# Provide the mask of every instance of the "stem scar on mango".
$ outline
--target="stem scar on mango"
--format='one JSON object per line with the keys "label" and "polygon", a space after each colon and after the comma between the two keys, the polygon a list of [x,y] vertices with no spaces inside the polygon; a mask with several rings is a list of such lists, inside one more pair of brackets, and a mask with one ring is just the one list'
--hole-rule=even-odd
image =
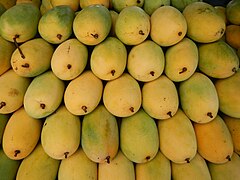
{"label": "stem scar on mango", "polygon": [[20,66],[24,67],[22,68],[29,68],[31,66],[27,63],[24,64]]}
{"label": "stem scar on mango", "polygon": [[64,158],[67,159],[69,152],[65,152],[64,154]]}
{"label": "stem scar on mango", "polygon": [[22,151],[18,150],[15,150],[14,153],[14,157],[18,157],[16,156]]}
{"label": "stem scar on mango", "polygon": [[181,74],[187,71],[187,68],[185,67],[183,67],[181,71],[178,73]]}
{"label": "stem scar on mango", "polygon": [[3,102],[3,100],[0,104],[0,109],[2,109],[5,105],[6,107],[6,102]]}
{"label": "stem scar on mango", "polygon": [[111,70],[111,74],[113,77],[116,71],[115,70]]}
{"label": "stem scar on mango", "polygon": [[130,107],[129,109],[133,114],[134,110],[134,107]]}
{"label": "stem scar on mango", "polygon": [[86,114],[87,112],[87,106],[82,106],[81,108]]}
{"label": "stem scar on mango", "polygon": [[166,114],[170,116],[171,119],[172,116],[172,112],[170,111]]}
{"label": "stem scar on mango", "polygon": [[152,71],[151,70],[150,75],[154,76],[156,74],[154,73],[156,72]]}
{"label": "stem scar on mango", "polygon": [[106,159],[106,161],[109,165],[110,161],[110,156],[107,156]]}
{"label": "stem scar on mango", "polygon": [[43,109],[45,109],[46,105],[44,103],[40,103],[40,107]]}
{"label": "stem scar on mango", "polygon": [[22,51],[17,42],[17,38],[21,37],[19,36],[21,35],[16,34],[13,39],[14,43],[16,47],[19,51],[20,54],[23,59],[25,59],[25,56]]}
{"label": "stem scar on mango", "polygon": [[62,39],[62,35],[61,34],[57,34],[56,38],[57,37],[60,41]]}
{"label": "stem scar on mango", "polygon": [[98,37],[98,34],[93,34],[91,33],[92,36],[96,39],[98,39],[99,35]]}
{"label": "stem scar on mango", "polygon": [[213,118],[213,116],[211,112],[208,112],[207,115],[208,116],[211,118]]}

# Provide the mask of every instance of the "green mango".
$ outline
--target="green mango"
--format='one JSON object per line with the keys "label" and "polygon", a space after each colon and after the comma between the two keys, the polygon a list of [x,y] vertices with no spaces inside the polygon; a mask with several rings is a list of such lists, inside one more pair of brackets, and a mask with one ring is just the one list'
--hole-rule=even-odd
{"label": "green mango", "polygon": [[0,17],[6,10],[6,9],[2,3],[0,3]]}
{"label": "green mango", "polygon": [[70,0],[72,1],[66,0],[50,0],[51,3],[53,7],[64,5],[70,6],[73,11],[77,11],[78,10],[80,5],[80,1],[78,0]]}
{"label": "green mango", "polygon": [[2,143],[2,139],[5,128],[8,121],[10,117],[10,115],[8,114],[0,114],[0,146]]}
{"label": "green mango", "polygon": [[144,5],[143,3],[143,8],[145,12],[151,16],[154,11],[158,8],[165,5],[170,5],[170,0],[145,0]]}
{"label": "green mango", "polygon": [[40,142],[35,148],[31,154],[27,157],[23,159],[18,169],[16,177],[16,180],[25,180],[29,179],[40,180],[46,179],[53,180],[57,178],[57,175],[59,167],[61,161],[59,160],[54,159],[48,156],[45,152]]}
{"label": "green mango", "polygon": [[180,11],[182,12],[187,5],[194,2],[203,1],[201,0],[180,0],[182,1],[176,0],[171,0],[171,6],[172,6],[176,8]]}
{"label": "green mango", "polygon": [[24,77],[22,77],[16,74],[13,69],[10,69],[0,76],[1,91],[0,92],[0,113],[2,114],[6,114],[11,113],[15,111],[21,107],[23,105],[24,97],[26,91],[31,82],[31,79]]}
{"label": "green mango", "polygon": [[23,77],[35,77],[50,69],[51,59],[54,49],[52,45],[43,39],[41,38],[35,38],[26,42],[25,42],[18,47],[21,48],[21,52],[17,49],[12,53],[11,60],[11,65],[16,74]]}
{"label": "green mango", "polygon": [[71,36],[72,32],[72,27],[73,21],[75,17],[75,14],[71,7],[67,5],[58,5],[60,6],[55,6],[44,14],[41,17],[38,24],[38,31],[41,37],[50,43],[55,44],[59,44],[66,40]]}
{"label": "green mango", "polygon": [[48,155],[54,159],[65,159],[69,157],[74,153],[76,152],[79,146],[80,142],[80,137],[81,123],[79,117],[70,113],[63,104],[55,111],[56,112],[46,117],[41,133],[41,143],[44,150]]}
{"label": "green mango", "polygon": [[15,180],[17,172],[21,162],[21,160],[15,160],[11,159],[6,155],[2,149],[1,147],[0,149],[0,174],[1,180]]}
{"label": "green mango", "polygon": [[24,97],[23,103],[26,111],[29,115],[30,116],[34,118],[43,118],[53,113],[60,105],[62,101],[64,93],[65,87],[65,85],[63,81],[57,78],[51,70],[45,72],[40,75],[36,76],[32,81],[27,90]]}
{"label": "green mango", "polygon": [[12,42],[22,43],[35,37],[37,33],[38,25],[39,20],[41,15],[40,14],[39,8],[37,8],[34,4],[30,3],[21,3],[15,5],[8,9],[1,15],[0,20],[0,35],[5,39]]}
{"label": "green mango", "polygon": [[137,0],[139,1],[133,0],[111,0],[112,6],[112,7],[116,12],[120,12],[125,8],[131,6],[135,6],[142,7],[144,3],[144,0]]}
{"label": "green mango", "polygon": [[111,114],[104,106],[104,105],[101,104],[97,106],[95,110],[88,114],[83,117],[82,126],[81,145],[88,158],[95,162],[100,163],[105,163],[103,162],[111,163],[112,160],[116,155],[118,151],[119,145],[119,137],[118,126],[117,122],[116,117]]}
{"label": "green mango", "polygon": [[120,129],[120,148],[127,158],[133,162],[138,163],[144,163],[152,160],[156,155],[159,149],[159,142],[158,129],[156,124],[153,118],[152,118],[142,109],[140,109],[140,110],[131,116],[127,117],[123,117],[121,122]]}

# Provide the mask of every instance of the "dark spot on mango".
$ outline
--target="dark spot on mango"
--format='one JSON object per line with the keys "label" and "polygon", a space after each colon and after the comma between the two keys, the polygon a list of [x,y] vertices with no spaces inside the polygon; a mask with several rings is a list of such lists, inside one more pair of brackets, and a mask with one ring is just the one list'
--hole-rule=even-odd
{"label": "dark spot on mango", "polygon": [[179,33],[178,31],[178,36],[181,36],[182,34],[181,30]]}
{"label": "dark spot on mango", "polygon": [[17,42],[17,39],[21,36],[17,34],[16,34],[13,39],[14,43],[14,44],[18,50],[22,58],[25,59],[25,56],[22,51]]}
{"label": "dark spot on mango", "polygon": [[141,2],[141,0],[137,0],[137,4],[140,4]]}
{"label": "dark spot on mango", "polygon": [[2,109],[5,105],[6,107],[6,102],[2,102],[4,101],[0,102],[0,109]]}
{"label": "dark spot on mango", "polygon": [[156,74],[154,73],[156,72],[152,71],[151,70],[150,75],[154,76]]}
{"label": "dark spot on mango", "polygon": [[72,65],[70,64],[68,64],[67,67],[67,69],[71,69]]}
{"label": "dark spot on mango", "polygon": [[13,88],[12,87],[8,93],[9,96],[16,96],[20,93],[19,92],[17,89]]}
{"label": "dark spot on mango", "polygon": [[134,107],[130,107],[129,109],[133,114],[134,110]]}
{"label": "dark spot on mango", "polygon": [[170,119],[172,116],[172,112],[170,111],[166,114],[169,115]]}
{"label": "dark spot on mango", "polygon": [[145,33],[141,30],[139,30],[139,34],[141,35],[145,35]]}
{"label": "dark spot on mango", "polygon": [[56,38],[57,37],[60,41],[62,39],[62,35],[61,34],[57,34]]}
{"label": "dark spot on mango", "polygon": [[21,151],[19,150],[15,150],[14,153],[14,157],[17,157],[20,152],[21,154]]}
{"label": "dark spot on mango", "polygon": [[98,39],[99,35],[97,34],[93,34],[91,33],[92,36],[96,39]]}
{"label": "dark spot on mango", "polygon": [[233,69],[232,67],[232,72],[236,73],[237,72],[237,68],[235,66]]}
{"label": "dark spot on mango", "polygon": [[65,160],[68,156],[69,152],[65,152],[64,155]]}
{"label": "dark spot on mango", "polygon": [[29,68],[31,66],[27,63],[23,64],[20,66],[24,68]]}
{"label": "dark spot on mango", "polygon": [[208,112],[207,115],[208,116],[211,118],[213,118],[213,116],[211,112]]}
{"label": "dark spot on mango", "polygon": [[83,113],[87,113],[87,106],[82,106],[81,109],[85,112]]}
{"label": "dark spot on mango", "polygon": [[116,71],[115,70],[111,70],[111,75],[114,76]]}
{"label": "dark spot on mango", "polygon": [[151,159],[150,155],[149,157],[148,155],[145,159],[148,161]]}
{"label": "dark spot on mango", "polygon": [[109,165],[110,161],[110,156],[107,156],[106,159],[106,161]]}
{"label": "dark spot on mango", "polygon": [[187,68],[185,67],[183,67],[181,71],[178,73],[181,74],[187,71]]}
{"label": "dark spot on mango", "polygon": [[190,163],[190,158],[186,158],[185,161],[188,163]]}
{"label": "dark spot on mango", "polygon": [[226,158],[228,161],[231,161],[231,158],[229,154]]}
{"label": "dark spot on mango", "polygon": [[40,107],[43,109],[45,109],[46,105],[44,103],[40,103]]}

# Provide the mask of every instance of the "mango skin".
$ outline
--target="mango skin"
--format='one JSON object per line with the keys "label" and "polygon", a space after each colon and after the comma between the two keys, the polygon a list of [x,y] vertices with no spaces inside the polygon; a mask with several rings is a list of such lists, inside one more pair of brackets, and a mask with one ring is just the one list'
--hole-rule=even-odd
{"label": "mango skin", "polygon": [[0,146],[2,143],[2,139],[5,128],[8,121],[10,117],[10,115],[8,114],[0,114],[0,123],[1,121],[0,126]]}

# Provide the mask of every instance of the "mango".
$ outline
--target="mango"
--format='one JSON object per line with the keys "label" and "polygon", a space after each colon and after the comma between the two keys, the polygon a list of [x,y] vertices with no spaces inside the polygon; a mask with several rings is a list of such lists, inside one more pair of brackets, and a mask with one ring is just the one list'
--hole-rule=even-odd
{"label": "mango", "polygon": [[64,82],[57,78],[51,70],[49,70],[39,75],[34,78],[29,86],[26,91],[23,102],[26,112],[32,117],[37,119],[44,118],[53,113],[60,105],[62,101],[64,93],[65,87],[65,86]]}
{"label": "mango", "polygon": [[228,20],[231,24],[240,25],[240,14],[239,12],[240,8],[240,4],[239,0],[232,0],[228,2],[226,6],[226,15]]}
{"label": "mango", "polygon": [[240,178],[240,173],[239,169],[240,163],[240,158],[237,153],[234,152],[231,158],[231,161],[225,162],[227,163],[219,164],[208,162],[208,166],[210,174],[211,174],[212,180],[222,180],[229,179],[236,180]]}
{"label": "mango", "polygon": [[88,51],[87,47],[75,38],[71,38],[61,43],[55,50],[51,58],[51,68],[53,72],[59,79],[64,80],[71,80],[75,78],[81,74],[84,71],[87,64],[88,58]]}
{"label": "mango", "polygon": [[107,8],[109,8],[110,4],[111,3],[109,2],[113,0],[82,0],[80,2],[80,6],[82,9],[88,6],[96,4],[100,4],[106,7]]}
{"label": "mango", "polygon": [[41,0],[16,0],[16,4],[23,3],[32,3],[38,8],[40,8],[41,2]]}
{"label": "mango", "polygon": [[1,4],[7,9],[8,9],[16,4],[16,0],[1,0]]}
{"label": "mango", "polygon": [[219,103],[219,110],[225,114],[232,117],[239,118],[240,118],[240,93],[239,95],[240,87],[240,69],[238,69],[238,71],[233,75],[227,78],[221,79],[216,80],[214,84],[217,92],[218,93]]}
{"label": "mango", "polygon": [[118,17],[119,14],[115,11],[110,9],[109,11],[111,16],[112,22],[111,29],[109,35],[109,36],[116,37],[115,28],[116,21]]}
{"label": "mango", "polygon": [[195,2],[198,2],[202,0],[184,0],[180,1],[176,0],[171,0],[171,6],[175,7],[176,8],[180,11],[182,12],[188,4]]}
{"label": "mango", "polygon": [[142,101],[142,96],[140,86],[136,80],[128,73],[123,73],[121,76],[116,79],[107,82],[103,90],[103,103],[107,110],[115,116],[122,117],[126,117],[130,116],[134,114],[140,109]]}
{"label": "mango", "polygon": [[42,0],[42,2],[39,9],[41,14],[42,17],[48,10],[49,10],[53,8],[53,5],[51,4],[51,0]]}
{"label": "mango", "polygon": [[109,11],[105,6],[97,4],[95,4],[82,9],[78,12],[74,19],[73,24],[73,30],[74,34],[78,40],[84,44],[92,46],[95,45],[99,44],[101,42],[107,37],[110,32],[112,23],[111,20],[111,16]]}
{"label": "mango", "polygon": [[44,150],[48,155],[54,159],[65,159],[69,157],[76,152],[80,144],[81,123],[79,117],[70,113],[63,104],[55,111],[56,112],[46,117],[41,133],[41,143]]}
{"label": "mango", "polygon": [[101,104],[93,111],[83,117],[82,126],[81,145],[83,150],[86,154],[88,158],[97,163],[111,163],[112,160],[116,155],[118,151],[119,145],[119,134],[117,121],[115,116],[114,116]]}
{"label": "mango", "polygon": [[0,36],[0,75],[1,75],[5,72],[11,68],[11,62],[10,64],[12,54],[16,48],[14,44],[13,43],[6,40]]}
{"label": "mango", "polygon": [[188,163],[178,164],[180,163],[171,162],[171,168],[172,178],[176,180],[186,179],[190,179],[203,180],[201,179],[207,180],[211,180],[211,175],[209,171],[207,163],[203,157],[198,153],[196,153],[196,154],[190,162]]}
{"label": "mango", "polygon": [[151,40],[145,40],[145,41],[139,44],[132,47],[128,54],[127,65],[127,69],[128,71],[136,80],[144,82],[148,82],[156,79],[163,73],[165,64],[165,58],[163,50],[160,46],[153,41]]}
{"label": "mango", "polygon": [[193,75],[197,68],[199,59],[198,47],[197,47],[196,43],[189,38],[185,37],[181,41],[174,45],[168,48],[167,49],[165,53],[165,65],[164,72],[169,79],[175,82],[178,82],[183,81],[187,79],[191,76]]}
{"label": "mango", "polygon": [[159,139],[160,143],[159,144],[160,150],[167,158],[173,162],[178,163],[189,163],[193,159],[196,154],[197,150],[197,141],[193,126],[190,120],[184,113],[181,109],[179,109],[176,114],[172,117],[166,120],[158,120],[157,124],[158,126]]}
{"label": "mango", "polygon": [[127,6],[120,12],[116,21],[115,27],[115,31],[117,38],[121,40],[124,44],[129,45],[135,45],[139,44],[145,40],[148,36],[150,33],[150,18],[148,14],[141,8],[137,6]]}
{"label": "mango", "polygon": [[240,49],[240,25],[238,25],[230,24],[226,26],[226,28],[225,35],[227,44],[228,44],[232,47],[236,49]]}
{"label": "mango", "polygon": [[225,22],[223,18],[217,14],[216,9],[211,5],[205,2],[204,2],[198,1],[200,2],[194,2],[187,5],[184,9],[182,13],[186,20],[187,24],[187,33],[186,35],[193,40],[200,43],[208,43],[213,42],[219,40],[223,36],[225,32],[226,26]]}
{"label": "mango", "polygon": [[11,113],[15,111],[21,107],[23,105],[24,97],[26,91],[31,82],[31,79],[24,77],[22,77],[16,74],[13,69],[10,69],[0,76],[1,91],[0,92],[0,113],[2,114],[6,114]]}
{"label": "mango", "polygon": [[70,0],[72,1],[66,0],[50,0],[51,3],[53,7],[64,5],[70,6],[71,9],[76,12],[79,8],[80,2],[79,0]]}
{"label": "mango", "polygon": [[91,54],[90,61],[90,67],[93,73],[99,78],[103,80],[112,80],[117,78],[121,76],[125,70],[127,62],[127,50],[124,44],[119,40],[115,37],[107,37],[104,41],[95,46]]}
{"label": "mango", "polygon": [[194,122],[193,125],[197,140],[197,150],[198,152],[203,158],[212,163],[220,164],[225,163],[229,161],[231,161],[231,157],[233,153],[233,144],[231,135],[229,130],[223,120],[218,114],[213,120],[207,123],[202,123],[204,124]]}
{"label": "mango", "polygon": [[30,39],[34,38],[37,33],[37,28],[40,17],[40,11],[36,6],[31,3],[21,3],[15,5],[8,9],[1,15],[0,20],[0,35],[5,39],[11,42],[20,43],[25,42]]}
{"label": "mango", "polygon": [[176,8],[172,6],[168,5],[166,6],[162,6],[158,8],[152,13],[150,21],[151,23],[151,27],[150,36],[152,40],[161,46],[171,46],[177,43],[182,40],[185,36],[187,32],[187,24],[186,20],[181,12]]}
{"label": "mango", "polygon": [[226,78],[231,76],[238,71],[239,67],[239,59],[236,53],[233,49],[229,44],[222,40],[219,40],[211,43],[203,44],[199,45],[198,49],[199,55],[199,59],[198,66],[199,70],[208,76],[214,78]]}
{"label": "mango", "polygon": [[17,180],[21,180],[32,179],[36,180],[49,179],[56,179],[60,163],[60,160],[57,160],[50,157],[46,154],[40,142],[35,148],[31,154],[27,157],[23,159],[21,163],[17,172],[16,179]]}
{"label": "mango", "polygon": [[165,5],[170,5],[171,1],[170,3],[170,0],[147,0],[145,1],[144,2],[143,7],[142,7],[147,14],[151,16],[154,11],[158,8]]}
{"label": "mango", "polygon": [[178,90],[179,95],[180,99],[180,102],[182,109],[187,116],[193,121],[199,123],[205,123],[209,122],[215,118],[218,112],[219,104],[218,94],[214,85],[210,78],[204,74],[200,72],[195,72],[191,77],[184,81],[180,82]]}
{"label": "mango", "polygon": [[62,180],[77,179],[81,178],[82,179],[88,179],[97,180],[98,172],[98,167],[97,163],[94,162],[89,159],[84,152],[80,146],[79,148],[76,152],[66,159],[62,159],[59,166],[58,175],[58,180]]}
{"label": "mango", "polygon": [[23,77],[35,77],[45,72],[50,69],[51,58],[54,51],[54,49],[52,45],[43,39],[41,38],[34,38],[20,45],[19,48],[22,50],[17,49],[12,53],[11,60],[11,66],[15,73]]}
{"label": "mango", "polygon": [[15,160],[11,159],[6,155],[2,149],[1,147],[0,152],[0,176],[2,180],[15,180],[17,172],[21,162],[21,160]]}
{"label": "mango", "polygon": [[115,11],[120,12],[125,8],[131,6],[136,6],[141,8],[143,6],[144,2],[144,0],[137,0],[139,1],[133,0],[111,0],[112,2],[112,7]]}
{"label": "mango", "polygon": [[0,146],[2,143],[2,139],[5,128],[8,121],[10,117],[10,115],[8,114],[0,114],[0,123],[1,121],[0,126]]}
{"label": "mango", "polygon": [[136,179],[141,180],[146,180],[144,179],[152,180],[161,179],[166,180],[170,180],[171,178],[171,164],[170,160],[166,158],[161,151],[158,151],[158,152],[154,158],[152,160],[145,163],[138,163],[135,165],[135,169]]}
{"label": "mango", "polygon": [[144,163],[152,160],[156,155],[158,151],[159,147],[159,142],[158,129],[154,119],[147,114],[143,109],[139,109],[139,111],[132,115],[128,117],[123,117],[121,121],[120,128],[120,147],[122,151],[127,158],[133,162],[138,163]]}
{"label": "mango", "polygon": [[87,70],[74,79],[69,82],[64,93],[64,102],[66,107],[72,114],[77,115],[84,115],[88,114],[94,110],[98,105],[100,102],[102,96],[103,88],[103,84],[101,80],[96,76],[95,76],[91,70]]}
{"label": "mango", "polygon": [[119,180],[125,179],[123,180],[135,180],[135,174],[134,163],[127,158],[120,149],[119,149],[117,154],[113,160],[112,159],[111,163],[100,163],[98,166],[98,180],[110,180],[114,179]]}
{"label": "mango", "polygon": [[142,92],[142,106],[143,108],[151,117],[162,120],[170,118],[176,114],[179,105],[179,101],[177,89],[175,85],[168,77],[163,74],[161,76],[154,80],[149,82],[145,82],[141,90]]}

